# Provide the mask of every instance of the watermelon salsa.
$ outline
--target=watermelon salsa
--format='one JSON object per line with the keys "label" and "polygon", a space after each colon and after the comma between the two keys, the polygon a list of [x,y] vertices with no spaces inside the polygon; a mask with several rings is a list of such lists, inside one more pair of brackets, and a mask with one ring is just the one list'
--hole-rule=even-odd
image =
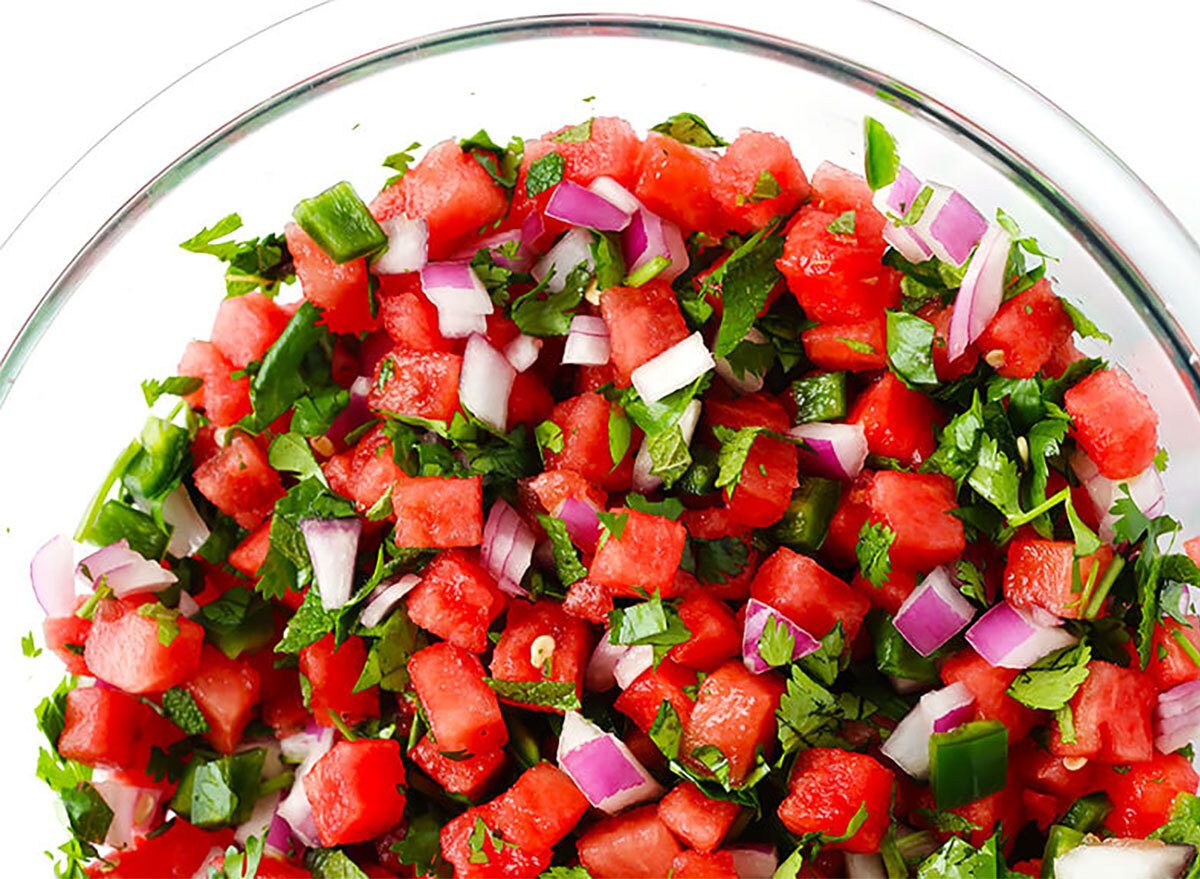
{"label": "watermelon salsa", "polygon": [[865,120],[865,176],[826,162],[807,174],[782,136],[744,130],[730,144],[685,112],[639,136],[624,119],[599,117],[501,147],[485,133],[386,159],[395,174],[369,203],[344,182],[299,203],[282,233],[239,242],[234,214],[182,244],[225,262],[225,291],[208,340],[188,343],[174,375],[142,383],[152,416],[105,477],[74,538],[54,537],[33,558],[32,583],[45,612],[44,642],[69,675],[36,711],[47,740],[37,771],[61,799],[72,835],[56,856],[65,877],[774,877],[1195,876],[1200,811],[1190,740],[1200,729],[1200,634],[1190,588],[1200,585],[1200,542],[1175,548],[1181,525],[1164,514],[1156,412],[1125,371],[1093,355],[1108,338],[1052,286],[1041,249],[1002,210],[988,218],[960,192],[915,176],[880,123]]}

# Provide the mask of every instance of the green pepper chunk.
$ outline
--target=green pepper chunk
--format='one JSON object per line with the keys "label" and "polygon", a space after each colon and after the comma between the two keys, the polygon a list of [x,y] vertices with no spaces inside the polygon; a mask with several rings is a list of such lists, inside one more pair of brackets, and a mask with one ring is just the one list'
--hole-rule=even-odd
{"label": "green pepper chunk", "polygon": [[799,552],[816,552],[823,543],[840,496],[840,482],[817,477],[803,477],[799,486],[793,493],[788,506],[782,517],[771,529],[771,536],[781,544]]}
{"label": "green pepper chunk", "polygon": [[675,487],[680,492],[685,494],[700,495],[708,494],[715,490],[715,483],[719,470],[716,461],[716,453],[712,450],[698,444],[692,450],[693,460],[691,464],[681,477]]}
{"label": "green pepper chunk", "polygon": [[1054,865],[1055,859],[1060,855],[1081,844],[1085,834],[1074,828],[1062,825],[1056,824],[1049,828],[1040,871],[1040,879],[1051,879],[1055,876]]}
{"label": "green pepper chunk", "polygon": [[147,420],[139,440],[141,448],[134,456],[122,477],[123,484],[131,492],[140,498],[152,498],[165,489],[180,466],[188,450],[188,433],[186,429],[160,418],[152,417]]}
{"label": "green pepper chunk", "polygon": [[1074,801],[1062,818],[1060,824],[1084,833],[1092,832],[1097,829],[1113,807],[1111,800],[1104,792],[1097,792],[1079,798]]}
{"label": "green pepper chunk", "polygon": [[108,500],[102,507],[99,514],[83,536],[88,541],[100,546],[106,546],[123,538],[128,540],[130,548],[149,559],[162,559],[171,536],[157,525],[153,517],[118,500]]}
{"label": "green pepper chunk", "polygon": [[934,733],[930,738],[930,783],[938,810],[946,810],[972,803],[1001,790],[1006,786],[1007,774],[1008,735],[1005,725],[996,720],[985,720],[965,724],[950,732]]}
{"label": "green pepper chunk", "polygon": [[821,421],[829,421],[845,418],[848,412],[847,372],[828,372],[813,375],[798,379],[791,384],[791,392],[797,408],[793,423],[798,424]]}
{"label": "green pepper chunk", "polygon": [[349,182],[342,181],[313,197],[303,200],[294,207],[293,216],[299,225],[331,259],[340,264],[380,251],[387,243],[387,237]]}
{"label": "green pepper chunk", "polygon": [[874,643],[876,665],[881,674],[935,684],[939,680],[937,668],[933,657],[922,657],[903,637],[893,625],[891,617],[882,611],[874,610],[867,615],[867,624]]}

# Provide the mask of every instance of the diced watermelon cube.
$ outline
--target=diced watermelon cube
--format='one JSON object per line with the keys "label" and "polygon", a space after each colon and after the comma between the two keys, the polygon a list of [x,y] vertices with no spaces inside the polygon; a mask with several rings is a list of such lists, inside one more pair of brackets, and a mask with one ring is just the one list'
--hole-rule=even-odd
{"label": "diced watermelon cube", "polygon": [[496,781],[507,764],[507,754],[502,748],[482,752],[465,757],[456,753],[454,759],[444,756],[441,747],[425,735],[409,753],[409,758],[438,784],[449,792],[463,795],[473,801],[480,799]]}
{"label": "diced watermelon cube", "polygon": [[349,726],[380,714],[378,686],[374,686],[354,692],[367,658],[367,649],[361,637],[353,635],[335,649],[335,635],[331,632],[299,652],[299,670],[308,679],[311,689],[310,703],[315,721],[321,726],[335,726],[334,713]]}
{"label": "diced watermelon cube", "polygon": [[1021,741],[1028,734],[1038,720],[1037,713],[1008,695],[1007,691],[1019,670],[993,667],[972,649],[968,647],[950,656],[943,662],[940,672],[942,680],[947,684],[961,683],[970,690],[975,699],[974,720],[997,719],[1007,727],[1009,742]]}
{"label": "diced watermelon cube", "polygon": [[197,489],[224,513],[233,517],[238,524],[247,529],[254,529],[272,512],[275,502],[285,494],[279,474],[270,466],[262,449],[250,439],[239,433],[232,438],[227,446],[195,469],[194,478]]}
{"label": "diced watermelon cube", "polygon": [[534,851],[552,848],[572,831],[589,806],[587,800],[567,774],[550,763],[542,762],[525,771],[511,788],[481,809],[487,823],[502,834],[504,838],[529,851]]}
{"label": "diced watermelon cube", "polygon": [[1093,763],[1088,763],[1073,770],[1068,768],[1063,758],[1050,753],[1030,739],[1024,739],[1011,746],[1009,760],[1016,776],[1023,785],[1042,793],[1051,795],[1064,804],[1068,803],[1096,788],[1093,782]]}
{"label": "diced watermelon cube", "polygon": [[451,351],[454,347],[453,341],[445,339],[440,333],[437,309],[425,296],[421,287],[418,273],[414,272],[396,275],[380,275],[380,288],[377,294],[379,302],[379,318],[384,330],[398,347],[419,351]]}
{"label": "diced watermelon cube", "polygon": [[782,433],[790,427],[791,421],[783,405],[776,399],[764,393],[755,393],[741,396],[733,400],[706,399],[704,403],[704,420],[710,426],[720,425],[735,430],[751,426],[761,426],[775,432]]}
{"label": "diced watermelon cube", "polygon": [[577,847],[580,861],[594,879],[658,879],[670,875],[675,858],[681,851],[679,844],[664,823],[659,819],[654,805],[647,805],[600,821],[590,827],[578,840]]}
{"label": "diced watermelon cube", "polygon": [[775,608],[815,638],[820,639],[830,632],[839,621],[842,625],[847,645],[854,640],[870,605],[868,600],[843,581],[826,571],[812,559],[782,546],[761,564],[750,586],[750,596]]}
{"label": "diced watermelon cube", "polygon": [[606,588],[584,578],[577,581],[568,588],[563,604],[563,608],[565,612],[580,619],[601,625],[607,622],[609,613],[613,610],[614,604],[612,593]]}
{"label": "diced watermelon cube", "polygon": [[259,699],[260,687],[259,674],[244,660],[227,658],[220,650],[206,644],[202,650],[199,665],[183,685],[192,696],[208,723],[210,730],[205,735],[220,753],[232,754],[240,743],[243,732]]}
{"label": "diced watermelon cube", "polygon": [[528,513],[530,519],[537,514],[554,515],[558,513],[563,502],[570,498],[584,501],[597,510],[606,508],[608,494],[577,472],[566,468],[547,470],[518,482],[518,497],[522,510]]}
{"label": "diced watermelon cube", "polygon": [[849,322],[824,323],[803,331],[801,338],[807,356],[817,368],[827,371],[844,371],[858,372],[884,369],[886,365],[886,322],[882,316]]}
{"label": "diced watermelon cube", "polygon": [[554,150],[563,156],[565,163],[564,178],[585,186],[601,176],[610,177],[626,187],[631,185],[636,171],[641,142],[632,126],[623,118],[602,116],[591,119],[589,137],[581,141],[574,139],[557,140],[572,126],[565,126],[555,131],[544,134],[542,140],[552,142]]}
{"label": "diced watermelon cube", "polygon": [[949,513],[958,506],[953,479],[940,474],[922,474],[883,470],[874,475],[867,496],[870,521],[884,524],[896,534],[890,549],[891,562],[894,566],[926,571],[958,558],[966,547],[962,522]]}
{"label": "diced watermelon cube", "polygon": [[544,451],[546,470],[570,469],[608,490],[626,490],[632,483],[633,454],[637,448],[636,438],[615,464],[612,460],[612,450],[610,446],[610,419],[614,417],[612,405],[597,393],[585,393],[558,403],[554,408],[550,418],[562,431],[563,447],[562,452]]}
{"label": "diced watermelon cube", "polygon": [[139,723],[142,718],[142,706],[137,699],[119,690],[91,686],[72,689],[66,695],[65,724],[57,744],[60,755],[90,766],[132,768]]}
{"label": "diced watermelon cube", "polygon": [[641,673],[617,698],[613,706],[632,720],[644,732],[651,728],[663,702],[669,702],[683,723],[687,723],[696,701],[685,692],[685,688],[696,687],[697,675],[693,670],[683,668],[669,659],[663,659],[657,666]]}
{"label": "diced watermelon cube", "polygon": [[368,405],[375,411],[449,422],[459,407],[458,389],[462,360],[461,355],[442,352],[421,352],[397,348],[381,360],[374,373],[372,386],[368,396]]}
{"label": "diced watermelon cube", "polygon": [[405,479],[394,484],[392,496],[393,511],[396,519],[395,540],[398,546],[444,548],[477,546],[481,543],[483,526],[481,478],[477,476],[468,478],[446,478],[433,476]]}
{"label": "diced watermelon cube", "polygon": [[404,790],[405,778],[400,743],[392,739],[360,739],[356,741],[341,741],[318,760],[304,780],[304,792],[312,808],[312,816],[324,846],[332,846],[364,841],[379,835],[403,821],[406,802]]}
{"label": "diced watermelon cube", "polygon": [[511,428],[522,424],[532,428],[550,417],[555,404],[554,398],[546,384],[534,369],[528,369],[515,375],[509,397],[507,425]]}
{"label": "diced watermelon cube", "polygon": [[439,747],[448,752],[463,750],[475,754],[501,748],[508,741],[508,734],[495,692],[485,683],[483,667],[477,657],[448,643],[440,642],[423,649],[409,658],[407,666],[413,686],[428,718]]}
{"label": "diced watermelon cube", "polygon": [[844,835],[857,812],[865,805],[867,816],[865,821],[848,840],[830,843],[830,847],[857,853],[876,852],[889,825],[895,782],[894,774],[872,757],[835,748],[809,748],[798,756],[789,779],[789,795],[779,807],[779,818],[794,835],[819,832],[832,836]]}
{"label": "diced watermelon cube", "polygon": [[1200,778],[1186,758],[1179,754],[1166,755],[1155,753],[1149,761],[1132,763],[1121,772],[1116,771],[1117,767],[1104,767],[1098,770],[1096,781],[1108,794],[1113,804],[1113,809],[1102,822],[1116,836],[1128,838],[1144,838],[1166,823],[1170,817],[1172,804],[1179,793],[1195,794]]}
{"label": "diced watermelon cube", "polygon": [[887,372],[857,399],[847,419],[848,423],[862,425],[870,452],[885,457],[895,458],[907,466],[917,466],[932,454],[936,446],[934,427],[945,422],[945,417],[937,403],[918,391],[909,388],[891,372]]}
{"label": "diced watermelon cube", "polygon": [[451,550],[439,554],[423,571],[420,584],[409,594],[407,607],[410,618],[419,626],[469,652],[482,654],[489,646],[487,631],[492,622],[505,610],[506,600],[491,575],[480,566],[472,554],[459,550]]}
{"label": "diced watermelon cube", "polygon": [[877,586],[869,581],[860,573],[856,575],[851,585],[855,591],[867,598],[872,607],[879,607],[893,616],[915,588],[921,578],[915,571],[893,567],[888,576]]}
{"label": "diced watermelon cube", "polygon": [[679,523],[666,518],[625,508],[616,508],[610,513],[625,518],[624,530],[619,537],[611,533],[595,554],[589,572],[589,578],[593,583],[607,588],[617,595],[638,597],[638,587],[649,593],[659,592],[663,597],[672,594],[675,573],[680,564],[687,536],[686,529]]}
{"label": "diced watermelon cube", "polygon": [[634,195],[652,212],[680,226],[685,234],[692,231],[721,232],[720,209],[710,194],[710,182],[716,161],[713,154],[684,144],[668,136],[651,131],[642,145],[638,163],[638,176],[633,189]]}
{"label": "diced watermelon cube", "polygon": [[1106,763],[1130,763],[1150,760],[1154,753],[1151,714],[1156,698],[1152,683],[1142,672],[1095,660],[1088,664],[1089,675],[1069,703],[1073,717],[1076,742],[1068,743],[1063,741],[1058,721],[1054,723],[1050,745],[1051,752],[1060,756],[1084,757]]}
{"label": "diced watermelon cube", "polygon": [[711,851],[721,844],[741,811],[741,807],[733,802],[710,799],[696,785],[689,782],[682,782],[664,796],[658,805],[658,817],[673,833],[691,847],[701,851]]}
{"label": "diced watermelon cube", "polygon": [[[453,867],[455,879],[523,879],[540,875],[549,865],[553,855],[549,849],[530,851],[516,845],[501,844],[498,852],[492,841],[496,829],[490,824],[484,807],[472,807],[443,826],[440,836],[441,854]],[[483,839],[472,846],[471,840],[473,836],[478,840],[478,827],[480,823],[490,832],[482,834]],[[501,833],[497,840],[504,840]]]}
{"label": "diced watermelon cube", "polygon": [[995,368],[1001,376],[1009,378],[1029,378],[1036,374],[1051,358],[1055,351],[1067,343],[1073,333],[1073,323],[1058,297],[1052,292],[1049,282],[1043,279],[1003,304],[976,343],[979,348],[1000,364]]}
{"label": "diced watermelon cube", "polygon": [[84,650],[92,624],[89,620],[73,615],[65,617],[46,617],[43,626],[43,633],[46,647],[61,659],[69,674],[90,676],[84,657]]}
{"label": "diced watermelon cube", "polygon": [[200,378],[203,382],[200,388],[183,398],[193,408],[201,409],[214,425],[221,427],[232,425],[241,418],[251,413],[252,407],[249,395],[249,378],[232,379],[235,368],[211,342],[193,341],[188,343],[177,367],[177,373],[182,376]]}
{"label": "diced watermelon cube", "polygon": [[[1076,619],[1083,617],[1085,609],[1082,605],[1085,593],[1076,589],[1074,575],[1075,566],[1074,543],[1069,541],[1052,541],[1037,539],[1014,540],[1010,547],[1004,577],[1004,594],[1009,603],[1017,607],[1027,609],[1038,606],[1058,616]],[[1078,570],[1080,590],[1090,582],[1101,579],[1114,556],[1109,546],[1102,546],[1097,552],[1078,560]],[[1098,564],[1100,570],[1092,572]]]}
{"label": "diced watermelon cube", "polygon": [[357,259],[341,264],[334,262],[297,224],[289,223],[285,226],[285,235],[289,251],[292,255],[304,298],[322,310],[322,322],[334,333],[358,333],[375,331],[378,322],[371,312],[368,274],[365,259]]}
{"label": "diced watermelon cube", "polygon": [[1156,689],[1161,692],[1182,683],[1200,678],[1200,670],[1176,638],[1182,638],[1196,650],[1200,650],[1200,618],[1188,615],[1186,625],[1170,618],[1162,618],[1155,626],[1147,671],[1154,681]]}
{"label": "diced watermelon cube", "polygon": [[630,376],[635,369],[687,337],[689,332],[672,289],[668,283],[656,280],[639,287],[613,287],[604,291],[601,298],[601,312],[610,334],[611,360],[617,371],[619,384],[628,386]]}
{"label": "diced watermelon cube", "polygon": [[671,659],[685,667],[709,673],[727,660],[739,654],[741,646],[741,630],[733,613],[724,602],[704,592],[693,592],[682,599],[678,609],[681,620],[691,633],[689,640],[671,647],[668,653]]}
{"label": "diced watermelon cube", "polygon": [[1066,392],[1064,404],[1073,421],[1075,438],[1103,475],[1111,479],[1128,479],[1144,471],[1153,463],[1157,447],[1157,431],[1158,417],[1150,402],[1122,370],[1109,369],[1093,373]]}
{"label": "diced watermelon cube", "polygon": [[748,672],[741,659],[728,661],[703,681],[696,704],[685,724],[680,753],[694,770],[703,774],[709,772],[699,761],[691,757],[698,748],[713,746],[720,750],[728,762],[730,784],[740,783],[753,768],[759,749],[768,758],[773,750],[776,732],[775,712],[785,688],[782,679],[770,672],[759,675]]}
{"label": "diced watermelon cube", "polygon": [[858,479],[846,490],[842,491],[821,549],[821,555],[832,567],[850,567],[856,564],[856,547],[862,527],[866,522],[870,512],[867,501],[871,481],[874,473],[865,469]]}
{"label": "diced watermelon cube", "polygon": [[200,829],[177,816],[174,821],[164,824],[165,830],[161,835],[141,839],[133,848],[114,852],[105,857],[113,867],[94,874],[112,879],[188,879],[197,873],[215,851],[223,851],[233,843],[234,830],[227,828],[209,832]]}
{"label": "diced watermelon cube", "polygon": [[942,382],[949,382],[968,374],[975,368],[980,356],[979,349],[975,343],[970,343],[962,355],[951,362],[948,358],[949,328],[954,307],[935,303],[926,304],[915,313],[932,324],[936,331],[931,355],[938,380]]}
{"label": "diced watermelon cube", "polygon": [[704,852],[694,851],[682,851],[673,861],[670,876],[674,879],[738,879],[739,875],[735,867],[732,854],[722,851]]}
{"label": "diced watermelon cube", "polygon": [[256,290],[245,295],[226,298],[220,306],[212,328],[211,341],[235,368],[243,368],[251,361],[260,360],[286,327],[290,319],[289,314],[272,300]]}
{"label": "diced watermelon cube", "polygon": [[189,677],[199,664],[204,631],[199,625],[184,617],[173,620],[179,630],[167,645],[160,636],[160,625],[156,618],[138,613],[140,603],[132,599],[100,601],[95,610],[91,632],[87,640],[84,656],[87,666],[95,676],[127,692],[136,694],[160,692],[180,684]]}
{"label": "diced watermelon cube", "polygon": [[[790,214],[810,195],[810,184],[787,139],[775,134],[743,130],[718,159],[712,171],[712,195],[727,215],[737,218],[744,230],[763,228],[775,217]],[[777,188],[778,195],[762,197]]]}
{"label": "diced watermelon cube", "polygon": [[[588,624],[566,612],[558,602],[547,600],[532,602],[517,600],[511,603],[507,613],[505,629],[495,647],[490,667],[493,678],[510,681],[526,681],[549,680],[574,683],[577,695],[582,696],[584,676],[594,639]],[[551,638],[553,643],[548,665],[533,666],[532,648],[536,639]]]}

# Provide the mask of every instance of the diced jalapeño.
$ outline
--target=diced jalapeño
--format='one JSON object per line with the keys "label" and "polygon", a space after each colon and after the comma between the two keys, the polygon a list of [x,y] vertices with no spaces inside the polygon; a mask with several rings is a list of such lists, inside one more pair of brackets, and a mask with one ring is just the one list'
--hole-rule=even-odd
{"label": "diced jalape\u00f1o", "polygon": [[772,528],[772,536],[780,543],[794,550],[802,552],[815,552],[821,547],[840,496],[840,482],[817,477],[803,477],[799,486],[793,493],[787,509],[779,521]]}
{"label": "diced jalape\u00f1o", "polygon": [[1094,832],[1114,806],[1105,792],[1096,792],[1079,798],[1074,801],[1062,818],[1060,823],[1083,833]]}
{"label": "diced jalape\u00f1o", "polygon": [[847,375],[844,371],[814,374],[794,381],[790,387],[796,407],[795,424],[830,421],[845,418],[848,412]]}
{"label": "diced jalape\u00f1o", "polygon": [[85,534],[84,539],[99,546],[105,546],[123,539],[128,540],[130,548],[149,559],[162,559],[171,536],[159,527],[152,516],[117,500],[108,500],[103,506],[95,520]]}
{"label": "diced jalape\u00f1o", "polygon": [[972,803],[1001,790],[1006,786],[1008,744],[1006,727],[998,720],[985,720],[965,724],[950,732],[933,734],[930,738],[930,783],[938,809],[945,810]]}
{"label": "diced jalape\u00f1o", "polygon": [[1084,834],[1078,830],[1068,826],[1056,824],[1050,826],[1047,835],[1046,845],[1044,850],[1040,875],[1041,879],[1051,879],[1055,876],[1054,865],[1055,859],[1060,855],[1078,846],[1084,838]]}
{"label": "diced jalape\u00f1o", "polygon": [[147,420],[140,437],[140,448],[122,476],[123,484],[134,494],[142,498],[152,498],[167,486],[188,452],[188,431],[161,418],[152,417]]}
{"label": "diced jalape\u00f1o", "polygon": [[302,201],[295,206],[292,215],[301,227],[331,259],[340,264],[377,252],[387,245],[387,237],[349,182],[343,181],[313,197]]}
{"label": "diced jalape\u00f1o", "polygon": [[675,487],[680,493],[698,495],[707,494],[715,490],[715,483],[719,470],[716,461],[716,455],[714,451],[698,444],[692,448],[693,461],[681,477]]}
{"label": "diced jalape\u00f1o", "polygon": [[872,610],[867,617],[867,624],[874,643],[876,664],[879,671],[885,675],[935,684],[938,680],[937,668],[933,659],[921,656],[900,634],[893,624],[890,616],[879,610]]}

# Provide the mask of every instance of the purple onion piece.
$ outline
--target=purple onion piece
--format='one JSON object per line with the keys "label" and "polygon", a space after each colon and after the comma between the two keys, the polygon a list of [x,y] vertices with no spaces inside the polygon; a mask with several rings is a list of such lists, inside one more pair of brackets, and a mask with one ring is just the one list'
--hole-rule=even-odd
{"label": "purple onion piece", "polygon": [[752,598],[747,603],[743,630],[742,649],[743,660],[748,670],[756,674],[760,674],[774,667],[762,657],[759,642],[769,620],[773,617],[777,624],[783,625],[792,636],[794,645],[792,659],[798,659],[817,651],[821,642],[776,609],[769,605]]}
{"label": "purple onion piece", "polygon": [[787,431],[788,435],[804,440],[808,448],[799,448],[799,465],[802,472],[839,480],[854,480],[862,470],[868,454],[868,446],[863,426],[855,424],[814,422],[793,427]]}
{"label": "purple onion piece", "polygon": [[601,525],[596,510],[585,501],[575,498],[567,498],[560,506],[557,517],[562,519],[573,542],[580,549],[587,553],[594,553],[601,533]]}
{"label": "purple onion piece", "polygon": [[947,342],[947,357],[951,362],[962,356],[968,346],[980,336],[997,313],[1003,300],[1005,271],[1011,242],[1008,233],[1000,226],[994,223],[984,234],[962,280],[953,308]]}
{"label": "purple onion piece", "polygon": [[563,180],[553,190],[545,208],[545,215],[572,225],[603,231],[620,231],[630,223],[630,214],[600,195],[568,180]]}
{"label": "purple onion piece", "polygon": [[993,667],[1024,668],[1053,651],[1076,643],[1077,639],[1065,630],[1056,626],[1039,626],[1029,613],[1014,607],[1006,602],[1001,602],[987,611],[966,633],[966,641]]}
{"label": "purple onion piece", "polygon": [[901,605],[893,620],[895,627],[910,645],[924,656],[928,656],[964,628],[974,615],[975,609],[954,585],[943,568],[937,568],[924,579]]}
{"label": "purple onion piece", "polygon": [[30,566],[31,581],[35,596],[48,618],[72,616],[76,608],[76,599],[72,540],[63,535],[57,535],[45,544],[35,553]]}

